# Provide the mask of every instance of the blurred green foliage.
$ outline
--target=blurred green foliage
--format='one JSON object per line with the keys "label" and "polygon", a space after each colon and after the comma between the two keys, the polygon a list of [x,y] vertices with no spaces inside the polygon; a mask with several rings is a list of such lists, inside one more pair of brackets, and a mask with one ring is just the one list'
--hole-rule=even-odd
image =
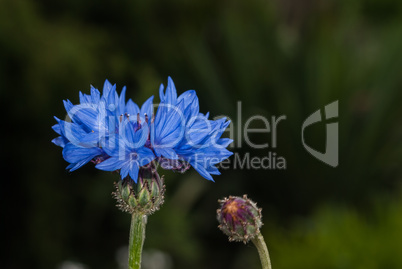
{"label": "blurred green foliage", "polygon": [[[116,251],[127,243],[130,217],[118,211],[110,195],[116,175],[96,171],[90,165],[71,174],[66,172],[60,149],[49,143],[56,135],[50,128],[54,123],[53,114],[61,118],[65,115],[62,99],[78,102],[78,91],[89,91],[89,83],[100,89],[106,77],[120,88],[127,84],[129,96],[139,103],[156,94],[160,83],[165,83],[168,75],[172,76],[180,93],[192,88],[198,91],[202,113],[210,111],[212,116],[227,115],[235,128],[241,128],[250,116],[258,114],[266,117],[286,115],[287,119],[278,125],[278,148],[252,149],[235,133],[233,151],[241,155],[266,156],[269,150],[287,159],[287,170],[223,170],[214,183],[207,182],[194,172],[178,175],[166,171],[167,199],[161,210],[149,218],[146,248],[163,250],[172,257],[174,268],[259,268],[255,248],[228,242],[216,227],[215,211],[219,197],[246,193],[262,207],[274,266],[291,268],[401,268],[402,262],[395,251],[400,244],[400,201],[377,201],[378,210],[370,206],[379,192],[391,197],[397,196],[402,172],[400,161],[402,157],[402,90],[402,2],[396,0],[252,1],[104,1],[0,0],[0,107],[3,117],[1,152],[4,169],[1,191],[3,244],[7,248],[1,255],[1,268],[55,268],[66,260],[78,261],[92,268],[117,268]],[[340,165],[336,168],[329,167],[310,156],[301,145],[300,127],[309,114],[335,100],[340,100]],[[325,147],[325,123],[311,128],[306,134],[308,143],[317,149]],[[256,143],[270,143],[270,135],[256,132],[249,137]],[[242,101],[242,114],[238,114],[237,101]],[[257,121],[249,127],[261,128]]]}
{"label": "blurred green foliage", "polygon": [[266,227],[266,232],[270,245],[275,267],[284,269],[289,268],[326,268],[330,269],[343,268],[400,268],[402,263],[400,252],[402,248],[402,218],[400,213],[402,209],[402,200],[400,196],[394,200],[387,197],[377,198],[372,206],[373,212],[369,215],[360,213],[355,210],[334,205],[321,207],[313,216],[307,219],[300,219],[287,229],[279,227]]}

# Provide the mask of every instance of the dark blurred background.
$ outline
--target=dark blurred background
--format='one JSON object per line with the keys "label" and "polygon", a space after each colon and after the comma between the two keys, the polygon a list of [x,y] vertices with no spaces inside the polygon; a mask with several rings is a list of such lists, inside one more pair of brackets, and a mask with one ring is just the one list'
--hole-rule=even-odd
{"label": "dark blurred background", "polygon": [[[120,89],[126,84],[128,96],[141,105],[151,94],[159,101],[158,88],[171,75],[179,93],[192,88],[197,91],[202,112],[210,112],[212,117],[223,114],[233,120],[235,130],[254,114],[266,117],[286,115],[287,119],[278,123],[277,148],[254,149],[235,133],[234,139],[242,141],[242,147],[235,143],[230,149],[240,156],[266,156],[270,151],[286,159],[286,169],[229,169],[214,177],[215,183],[206,180],[192,170],[183,175],[160,170],[166,177],[167,192],[164,206],[148,220],[143,269],[192,268],[260,268],[257,252],[252,244],[232,243],[218,230],[215,215],[217,200],[225,196],[247,194],[263,208],[263,233],[270,249],[273,267],[282,269],[313,268],[402,268],[402,198],[400,189],[402,172],[402,1],[394,0],[316,1],[270,0],[232,1],[133,1],[103,1],[0,0],[0,94],[3,119],[1,153],[3,171],[1,191],[1,252],[0,267],[10,269],[28,268],[89,269],[124,268],[130,216],[118,210],[111,195],[117,175],[97,170],[90,164],[72,173],[66,172],[60,149],[50,142],[56,135],[51,128],[54,115],[62,119],[66,114],[61,100],[68,99],[77,104],[79,90],[88,93],[90,84],[101,89],[106,77]],[[313,112],[339,99],[339,167],[333,168],[317,160],[304,149],[301,142],[301,127],[304,120]],[[308,145],[325,151],[325,122],[311,126],[305,135]],[[249,138],[256,143],[271,143],[270,133],[252,133]],[[265,127],[261,121],[254,121],[250,126],[256,128]],[[239,100],[242,106],[241,115],[236,107]]]}

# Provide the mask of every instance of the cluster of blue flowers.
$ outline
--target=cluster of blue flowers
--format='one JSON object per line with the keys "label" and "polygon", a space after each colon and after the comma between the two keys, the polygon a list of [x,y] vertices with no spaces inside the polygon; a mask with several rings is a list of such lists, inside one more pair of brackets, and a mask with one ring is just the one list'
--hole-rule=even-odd
{"label": "cluster of blue flowers", "polygon": [[159,90],[160,102],[154,114],[153,95],[140,107],[130,99],[126,103],[125,98],[126,89],[124,86],[119,96],[116,90],[116,85],[112,85],[109,81],[105,81],[102,94],[92,86],[90,95],[80,93],[80,104],[74,105],[68,100],[63,102],[68,115],[64,121],[55,117],[57,123],[52,127],[60,136],[52,140],[53,143],[63,148],[63,158],[71,164],[66,168],[73,171],[90,162],[96,163],[95,168],[106,171],[119,171],[122,179],[130,176],[136,183],[140,167],[147,166],[152,162],[157,163],[163,168],[183,172],[192,167],[205,178],[213,181],[212,175],[220,175],[216,165],[233,154],[225,148],[233,141],[227,138],[220,138],[230,122],[223,118],[216,120],[209,120],[207,116],[199,112],[199,103],[195,90],[189,90],[178,96],[172,80],[169,76],[166,91],[162,83]]}

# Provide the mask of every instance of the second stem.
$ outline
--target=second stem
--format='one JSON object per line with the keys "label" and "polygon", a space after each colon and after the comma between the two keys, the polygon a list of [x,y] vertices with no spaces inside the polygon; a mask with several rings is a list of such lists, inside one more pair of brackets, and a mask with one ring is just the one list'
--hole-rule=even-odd
{"label": "second stem", "polygon": [[263,269],[272,269],[271,264],[269,253],[264,239],[261,233],[262,232],[259,232],[256,237],[254,237],[251,241],[253,242],[257,249],[259,254],[262,266]]}

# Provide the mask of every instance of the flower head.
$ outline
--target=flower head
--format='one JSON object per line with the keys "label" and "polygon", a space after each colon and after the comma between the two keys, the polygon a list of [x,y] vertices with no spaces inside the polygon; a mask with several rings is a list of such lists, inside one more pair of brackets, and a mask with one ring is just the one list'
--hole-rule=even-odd
{"label": "flower head", "polygon": [[129,177],[136,182],[141,168],[153,161],[159,163],[163,168],[183,172],[192,167],[208,180],[213,180],[211,175],[220,175],[215,165],[233,154],[225,148],[233,141],[226,138],[221,138],[222,134],[230,122],[225,119],[213,120],[208,120],[208,113],[205,115],[199,112],[199,102],[195,91],[189,90],[178,96],[172,80],[169,76],[166,92],[162,84],[159,90],[161,101],[154,115],[152,96],[140,107],[131,100],[125,101],[125,86],[119,95],[116,90],[116,85],[112,85],[109,81],[105,81],[102,94],[92,86],[89,96],[80,92],[80,104],[74,105],[68,100],[63,102],[68,115],[64,121],[55,117],[57,124],[53,126],[54,131],[60,135],[51,142],[63,148],[63,158],[71,164],[66,168],[73,171],[91,161],[96,164],[97,169],[108,171],[119,171],[122,179]]}
{"label": "flower head", "polygon": [[[68,100],[64,102],[65,107],[67,114],[66,120],[61,120],[55,117],[57,124],[52,127],[60,136],[54,139],[53,143],[63,148],[63,158],[71,164],[66,168],[73,171],[91,161],[99,165],[99,169],[112,171],[121,169],[122,175],[126,176],[129,172],[135,182],[137,180],[139,163],[144,164],[142,157],[136,163],[121,159],[113,168],[110,164],[117,160],[113,158],[115,153],[114,149],[119,148],[119,144],[127,142],[126,145],[138,138],[138,132],[132,132],[135,122],[128,122],[130,112],[144,118],[147,113],[151,116],[152,108],[152,97],[146,101],[141,109],[130,99],[126,104],[125,101],[125,93],[126,89],[124,87],[119,97],[116,91],[116,86],[111,84],[106,79],[103,89],[103,94],[93,87],[91,87],[91,94],[87,95],[80,92],[80,104],[74,105]],[[143,153],[139,156],[144,156],[149,159],[148,151],[144,147],[145,142],[133,149],[127,146],[124,157],[131,156],[135,153]],[[131,134],[128,136],[124,135],[124,140],[115,139],[120,137],[122,129]],[[134,151],[132,155],[128,154],[130,150]]]}
{"label": "flower head", "polygon": [[242,197],[229,196],[229,198],[224,198],[223,200],[219,200],[220,204],[220,207],[217,211],[217,218],[220,224],[218,227],[228,236],[230,241],[242,241],[246,243],[257,235],[262,224],[261,217],[262,219],[261,211],[254,202],[249,199],[245,195]]}

